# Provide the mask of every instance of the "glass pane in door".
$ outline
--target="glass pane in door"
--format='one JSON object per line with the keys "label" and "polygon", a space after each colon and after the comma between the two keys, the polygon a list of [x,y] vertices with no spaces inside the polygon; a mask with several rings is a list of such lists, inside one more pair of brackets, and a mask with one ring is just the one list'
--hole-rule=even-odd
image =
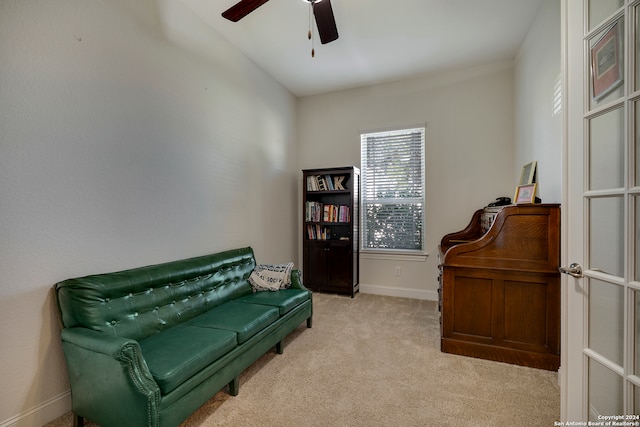
{"label": "glass pane in door", "polygon": [[598,24],[618,10],[624,4],[624,0],[588,0],[588,8],[589,30],[593,29]]}
{"label": "glass pane in door", "polygon": [[611,275],[622,277],[624,272],[624,201],[622,197],[604,197],[591,199],[589,205],[589,264],[588,269],[604,272]]}
{"label": "glass pane in door", "polygon": [[[635,45],[635,49],[636,66],[634,90],[638,90],[640,86],[640,52],[638,49],[640,46],[640,30],[639,32],[636,26]],[[636,6],[634,10],[635,18],[635,22],[638,23],[640,22],[640,6]]]}
{"label": "glass pane in door", "polygon": [[[640,187],[640,126],[636,125],[640,123],[640,102],[636,101],[634,104],[635,110],[635,123],[636,121],[635,130],[635,164],[633,169],[635,178],[635,185]],[[640,58],[640,53],[638,55]]]}
{"label": "glass pane in door", "polygon": [[589,41],[590,93],[590,104],[591,110],[595,108],[620,98],[624,95],[624,36],[624,21],[621,19],[596,33]]}
{"label": "glass pane in door", "polygon": [[624,186],[624,118],[623,109],[619,108],[593,118],[589,122],[590,165],[589,184],[589,190],[598,190],[619,188]]}
{"label": "glass pane in door", "polygon": [[633,240],[633,244],[635,252],[634,273],[634,281],[640,281],[640,196],[634,197],[635,203],[635,219],[634,224],[635,228],[633,236],[635,237]]}
{"label": "glass pane in door", "polygon": [[588,367],[589,371],[588,400],[589,416],[589,420],[594,421],[602,421],[598,419],[598,415],[618,415],[623,414],[623,382],[622,378],[614,372],[599,363],[593,359],[589,359],[589,363]]}
{"label": "glass pane in door", "polygon": [[624,298],[623,287],[594,279],[589,279],[589,309],[588,313],[589,319],[589,348],[595,351],[621,367],[623,364]]}
{"label": "glass pane in door", "polygon": [[[635,311],[635,323],[634,328],[635,332],[634,336],[636,337],[640,336],[640,291],[634,291]],[[634,345],[634,364],[633,373],[638,376],[640,376],[640,340],[636,339]],[[640,397],[636,392],[636,403]],[[636,405],[636,409],[640,410],[640,406]]]}

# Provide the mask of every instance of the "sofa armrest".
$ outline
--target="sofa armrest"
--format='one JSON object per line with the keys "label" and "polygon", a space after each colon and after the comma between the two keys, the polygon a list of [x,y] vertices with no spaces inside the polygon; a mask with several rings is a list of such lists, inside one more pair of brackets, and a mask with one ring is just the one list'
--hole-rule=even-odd
{"label": "sofa armrest", "polygon": [[296,289],[300,289],[310,291],[303,285],[301,275],[301,271],[297,269],[295,269],[291,271],[291,288]]}
{"label": "sofa armrest", "polygon": [[[137,341],[125,338],[112,336],[84,328],[67,328],[60,331],[70,380],[74,414],[88,418],[99,424],[158,426],[158,412],[160,401],[160,391],[150,372],[142,355],[140,347]],[[127,414],[127,418],[123,420],[116,418],[122,414]]]}

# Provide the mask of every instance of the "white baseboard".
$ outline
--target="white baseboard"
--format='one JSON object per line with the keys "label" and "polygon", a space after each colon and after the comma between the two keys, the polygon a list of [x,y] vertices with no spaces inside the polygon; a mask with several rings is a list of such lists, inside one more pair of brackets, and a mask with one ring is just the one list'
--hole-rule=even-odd
{"label": "white baseboard", "polygon": [[438,296],[437,291],[421,290],[409,288],[387,287],[386,286],[374,285],[360,284],[359,287],[361,293],[380,295],[423,300],[438,301]]}
{"label": "white baseboard", "polygon": [[71,394],[69,390],[46,401],[35,407],[14,416],[4,421],[0,422],[0,427],[22,427],[41,426],[63,415],[71,410]]}

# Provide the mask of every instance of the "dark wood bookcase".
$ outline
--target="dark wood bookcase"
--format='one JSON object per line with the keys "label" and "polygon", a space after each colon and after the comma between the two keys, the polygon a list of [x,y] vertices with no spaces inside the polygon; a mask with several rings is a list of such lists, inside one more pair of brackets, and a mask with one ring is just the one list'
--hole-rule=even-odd
{"label": "dark wood bookcase", "polygon": [[303,170],[303,282],[310,290],[332,292],[349,294],[352,298],[359,289],[359,206],[360,172],[357,167],[344,167]]}

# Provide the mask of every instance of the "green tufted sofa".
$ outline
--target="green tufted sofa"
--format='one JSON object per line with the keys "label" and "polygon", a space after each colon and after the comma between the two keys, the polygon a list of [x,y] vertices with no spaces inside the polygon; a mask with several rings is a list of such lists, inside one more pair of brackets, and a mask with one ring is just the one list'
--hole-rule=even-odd
{"label": "green tufted sofa", "polygon": [[275,345],[277,353],[282,353],[282,340],[305,320],[310,328],[312,321],[312,293],[302,285],[299,270],[294,270],[291,275],[291,287],[273,292],[253,292],[247,279],[256,265],[252,248],[242,248],[204,256],[123,271],[64,280],[54,286],[62,322],[61,338],[70,381],[75,425],[82,425],[85,417],[104,427],[176,426],[228,384],[230,395],[237,395],[239,374]]}

